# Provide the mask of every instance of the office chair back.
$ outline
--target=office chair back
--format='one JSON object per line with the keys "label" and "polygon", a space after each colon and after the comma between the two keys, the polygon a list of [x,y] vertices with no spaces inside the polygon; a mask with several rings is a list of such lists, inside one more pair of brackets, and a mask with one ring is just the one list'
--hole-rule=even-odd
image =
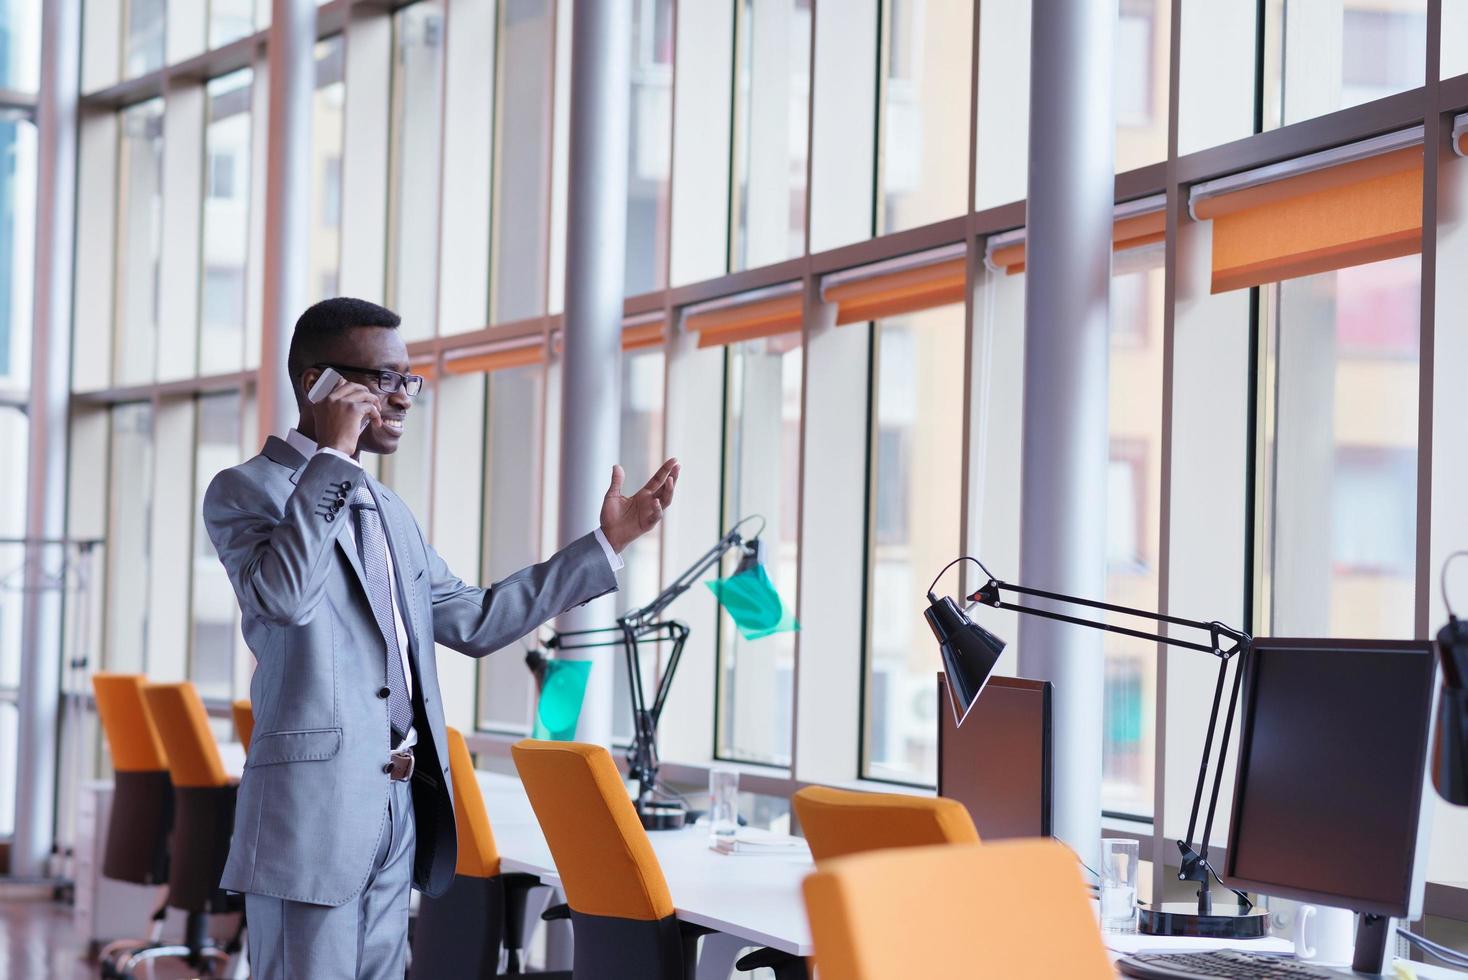
{"label": "office chair back", "polygon": [[225,864],[233,823],[236,786],[226,773],[202,702],[192,682],[145,685],[144,698],[164,745],[174,789],[176,810],[169,881],[169,906],[193,913],[224,910],[230,906],[218,885]]}
{"label": "office chair back", "polygon": [[853,854],[882,849],[943,844],[978,843],[979,837],[971,816],[962,804],[950,799],[896,794],[856,792],[814,785],[798,791],[791,800],[814,859],[818,862]]}
{"label": "office chair back", "polygon": [[889,850],[832,859],[804,881],[803,888],[821,980],[885,980],[902,975],[928,980],[967,980],[974,977],[1003,977],[1012,980],[1109,980],[1114,976],[1075,856],[1058,841],[1039,839]]}
{"label": "office chair back", "polygon": [[[506,878],[536,880],[526,875],[503,876],[499,856],[467,743],[459,729],[446,728],[453,793],[458,850],[455,878],[446,892],[438,898],[422,895],[414,933],[410,978],[463,977],[493,977],[497,973],[502,941],[512,939],[512,972],[518,972],[518,932],[510,933],[507,920],[514,917],[517,928],[522,930],[528,889],[506,888]],[[508,915],[507,900],[519,900],[518,916]]]}
{"label": "office chair back", "polygon": [[512,748],[514,760],[561,877],[573,924],[576,980],[682,980],[691,964],[696,944],[690,937],[685,960],[685,939],[679,927],[666,879],[611,756],[604,747],[573,742],[523,740]]}
{"label": "office chair back", "polygon": [[102,870],[104,877],[136,884],[160,884],[168,878],[168,837],[173,825],[173,793],[162,743],[143,700],[144,675],[96,673],[92,679],[97,708],[114,769],[114,790]]}
{"label": "office chair back", "polygon": [[254,719],[251,702],[246,699],[232,701],[231,709],[232,717],[237,737],[247,753],[250,744],[254,726]]}

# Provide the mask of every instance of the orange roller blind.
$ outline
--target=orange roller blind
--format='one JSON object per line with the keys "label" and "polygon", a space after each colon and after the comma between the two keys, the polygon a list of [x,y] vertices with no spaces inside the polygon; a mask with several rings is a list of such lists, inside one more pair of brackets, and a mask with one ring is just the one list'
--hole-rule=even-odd
{"label": "orange roller blind", "polygon": [[831,285],[824,292],[824,299],[837,304],[837,325],[846,325],[963,302],[966,285],[965,258],[958,257],[921,266]]}
{"label": "orange roller blind", "polygon": [[421,363],[415,363],[410,365],[409,373],[419,375],[427,380],[431,380],[437,377],[437,366],[435,361],[426,361]]}
{"label": "orange roller blind", "polygon": [[1212,220],[1212,293],[1217,293],[1417,253],[1421,249],[1423,177],[1423,149],[1418,145],[1195,201],[1193,212],[1199,220]]}
{"label": "orange roller blind", "polygon": [[[621,335],[621,347],[623,351],[633,351],[661,347],[665,338],[665,320],[659,318],[653,321],[645,321],[631,325],[624,326]],[[558,330],[553,335],[553,346],[555,354],[559,356],[565,352],[564,333]]]}
{"label": "orange roller blind", "polygon": [[622,348],[625,352],[659,347],[663,345],[665,334],[665,320],[659,319],[655,321],[624,327],[622,334]]}
{"label": "orange roller blind", "polygon": [[444,360],[444,371],[445,375],[457,375],[489,372],[546,363],[545,345],[538,340],[532,344],[501,348]]}
{"label": "orange roller blind", "polygon": [[[1117,219],[1113,225],[1113,250],[1118,251],[1163,241],[1165,237],[1166,212],[1160,209]],[[994,249],[989,258],[991,264],[1011,275],[1023,272],[1025,267],[1026,241],[1020,241],[1013,244]]]}
{"label": "orange roller blind", "polygon": [[803,294],[798,291],[732,306],[724,306],[702,311],[690,311],[684,319],[685,330],[699,335],[698,348],[720,346],[754,339],[801,331],[803,319]]}

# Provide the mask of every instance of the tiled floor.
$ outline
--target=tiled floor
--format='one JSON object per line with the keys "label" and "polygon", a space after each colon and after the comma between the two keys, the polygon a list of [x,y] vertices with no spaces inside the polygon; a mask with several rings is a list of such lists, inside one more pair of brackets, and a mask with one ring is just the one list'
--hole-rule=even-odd
{"label": "tiled floor", "polygon": [[[7,980],[87,980],[98,977],[97,967],[86,960],[84,945],[74,933],[70,906],[48,901],[0,899],[0,976]],[[140,972],[138,980],[175,980],[196,975],[183,963],[160,963],[151,975],[145,970]]]}

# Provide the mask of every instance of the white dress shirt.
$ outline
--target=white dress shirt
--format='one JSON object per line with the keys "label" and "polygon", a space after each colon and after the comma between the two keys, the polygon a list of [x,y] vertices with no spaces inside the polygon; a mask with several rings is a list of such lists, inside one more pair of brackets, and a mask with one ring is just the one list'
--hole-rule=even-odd
{"label": "white dress shirt", "polygon": [[[392,550],[387,548],[386,563],[390,593],[394,596],[393,616],[406,684],[406,691],[411,702],[413,686],[413,677],[409,652],[409,642],[400,605],[402,601],[396,584],[397,579]],[[293,427],[287,432],[286,442],[304,457],[309,458],[319,452],[332,453],[360,467],[360,462],[331,447],[321,447]],[[614,572],[620,571],[625,563],[621,556],[613,549],[599,526],[593,534],[602,548],[610,566]],[[418,741],[415,727],[410,727],[397,749],[411,748]],[[356,539],[356,521],[353,515],[346,523],[348,532],[352,534],[354,548]]]}

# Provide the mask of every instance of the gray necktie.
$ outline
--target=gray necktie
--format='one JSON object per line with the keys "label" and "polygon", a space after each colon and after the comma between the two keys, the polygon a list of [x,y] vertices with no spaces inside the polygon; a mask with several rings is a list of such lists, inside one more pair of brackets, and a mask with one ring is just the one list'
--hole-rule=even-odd
{"label": "gray necktie", "polygon": [[392,591],[387,568],[386,543],[376,503],[366,485],[359,485],[353,494],[351,504],[356,517],[357,544],[365,576],[370,605],[386,645],[385,673],[387,681],[389,718],[392,729],[392,746],[396,746],[412,725],[413,709],[408,695],[397,631],[394,620]]}

